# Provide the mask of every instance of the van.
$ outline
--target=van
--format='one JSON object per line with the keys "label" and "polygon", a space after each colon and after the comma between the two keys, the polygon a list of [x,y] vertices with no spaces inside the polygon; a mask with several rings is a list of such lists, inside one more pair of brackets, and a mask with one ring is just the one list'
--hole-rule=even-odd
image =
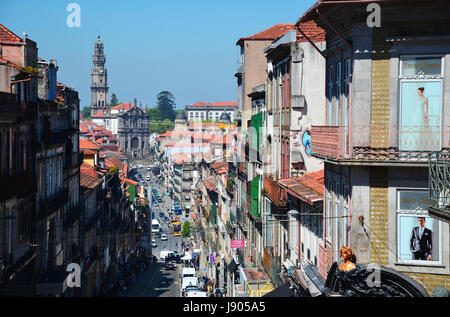
{"label": "van", "polygon": [[199,287],[199,285],[197,277],[186,277],[182,279],[182,291],[184,291],[187,286],[192,286]]}
{"label": "van", "polygon": [[195,277],[196,275],[196,273],[195,268],[186,268],[186,267],[182,269],[182,271],[181,278],[184,279],[186,277]]}
{"label": "van", "polygon": [[160,258],[161,260],[165,260],[167,256],[168,257],[171,253],[174,256],[175,255],[173,251],[170,251],[164,250],[160,252]]}

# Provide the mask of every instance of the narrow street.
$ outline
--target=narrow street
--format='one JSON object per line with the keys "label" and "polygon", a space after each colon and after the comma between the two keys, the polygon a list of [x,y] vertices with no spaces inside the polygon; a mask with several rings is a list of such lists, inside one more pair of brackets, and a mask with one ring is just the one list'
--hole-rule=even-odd
{"label": "narrow street", "polygon": [[[180,236],[173,236],[171,229],[163,219],[161,215],[169,216],[168,210],[173,207],[173,201],[166,195],[162,187],[157,183],[155,175],[143,167],[136,170],[136,175],[140,175],[145,179],[147,175],[151,175],[151,181],[145,181],[147,190],[148,200],[151,207],[151,212],[160,223],[161,227],[161,235],[166,234],[168,239],[164,241],[159,237],[152,237],[145,240],[145,246],[150,250],[151,238],[156,241],[156,247],[151,248],[153,254],[158,258],[158,262],[152,263],[147,271],[140,273],[136,280],[137,282],[129,288],[127,296],[130,297],[181,297],[179,275],[181,273],[182,265],[178,264],[176,270],[165,271],[162,267],[163,261],[160,260],[160,252],[165,250],[170,251],[177,251],[180,255],[182,252],[182,244],[183,238]],[[158,206],[153,205],[151,196],[153,188],[157,189],[163,199],[163,203],[158,203]],[[150,226],[146,232],[148,233],[152,232]]]}

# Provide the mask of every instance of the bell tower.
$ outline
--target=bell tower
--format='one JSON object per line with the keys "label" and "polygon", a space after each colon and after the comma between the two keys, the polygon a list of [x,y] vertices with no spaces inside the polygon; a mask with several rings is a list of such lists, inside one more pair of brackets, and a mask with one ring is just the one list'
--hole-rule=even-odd
{"label": "bell tower", "polygon": [[108,94],[107,75],[107,71],[105,67],[104,68],[106,57],[105,59],[103,41],[102,43],[99,35],[94,47],[93,63],[94,65],[91,72],[91,108],[92,116],[101,111],[109,109]]}

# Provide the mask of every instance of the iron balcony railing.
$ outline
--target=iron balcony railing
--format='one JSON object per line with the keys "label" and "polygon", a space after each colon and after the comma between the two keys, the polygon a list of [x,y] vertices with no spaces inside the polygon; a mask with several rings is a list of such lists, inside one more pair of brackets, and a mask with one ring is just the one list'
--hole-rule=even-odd
{"label": "iron balcony railing", "polygon": [[[428,153],[435,152],[448,151],[450,148],[450,126],[442,127],[438,125],[419,126],[405,125],[390,125],[360,124],[349,127],[341,126],[312,126],[311,131],[311,152],[315,156],[332,160],[377,161],[390,161],[417,162],[428,163]],[[436,120],[430,118],[432,123]]]}
{"label": "iron balcony railing", "polygon": [[42,199],[41,199],[39,203],[38,220],[42,220],[50,216],[55,212],[64,206],[64,205],[67,201],[68,197],[68,191],[67,189],[63,189],[59,191],[59,192],[48,198]]}
{"label": "iron balcony railing", "polygon": [[432,200],[434,207],[441,208],[449,208],[450,204],[450,154],[438,153],[429,153],[429,185],[430,199]]}

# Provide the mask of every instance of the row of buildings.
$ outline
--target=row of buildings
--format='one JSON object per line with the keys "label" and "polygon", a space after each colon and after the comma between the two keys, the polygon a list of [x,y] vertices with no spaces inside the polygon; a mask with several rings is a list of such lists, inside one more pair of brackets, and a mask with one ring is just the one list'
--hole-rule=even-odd
{"label": "row of buildings", "polygon": [[[58,66],[55,60],[47,61],[38,57],[37,43],[24,36],[21,38],[4,26],[0,24],[0,208],[0,295],[5,296],[92,296],[98,293],[102,283],[115,277],[117,263],[127,248],[135,245],[133,204],[135,198],[130,196],[137,184],[127,178],[127,161],[117,150],[117,140],[101,131],[95,131],[95,124],[84,127],[82,134],[88,136],[80,138],[80,120],[78,92],[72,88],[57,81]],[[81,269],[81,287],[68,288],[67,266],[71,263],[77,263]]]}
{"label": "row of buildings", "polygon": [[167,143],[183,138],[186,161],[196,160],[197,181],[192,185],[190,215],[197,225],[199,246],[203,251],[203,268],[220,267],[213,275],[220,280],[219,287],[227,287],[229,295],[252,294],[261,295],[287,283],[300,293],[318,294],[334,262],[341,261],[339,249],[346,245],[355,251],[357,263],[381,265],[417,282],[430,294],[438,287],[450,288],[449,205],[450,97],[448,80],[450,60],[448,3],[444,1],[371,1],[380,4],[382,21],[380,28],[368,24],[367,4],[353,1],[324,1],[319,1],[292,24],[278,24],[257,34],[237,40],[240,62],[236,75],[239,93],[238,100],[241,117],[237,117],[237,131],[225,131],[215,139],[220,145],[195,148],[194,132],[169,132],[159,140],[167,154]]}

